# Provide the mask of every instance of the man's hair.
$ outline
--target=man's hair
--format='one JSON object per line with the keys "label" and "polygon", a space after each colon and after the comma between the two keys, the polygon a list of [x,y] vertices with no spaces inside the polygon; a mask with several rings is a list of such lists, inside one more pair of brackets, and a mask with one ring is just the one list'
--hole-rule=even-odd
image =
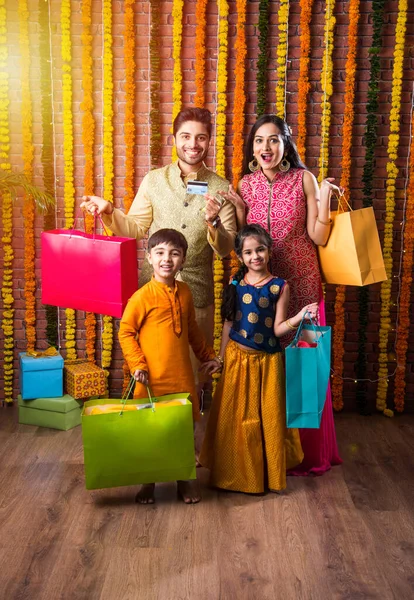
{"label": "man's hair", "polygon": [[175,137],[182,124],[189,121],[194,121],[199,122],[205,125],[209,137],[211,137],[212,127],[212,116],[209,110],[202,108],[191,107],[183,109],[179,112],[174,120],[173,125],[173,133],[174,137]]}
{"label": "man's hair", "polygon": [[183,234],[177,230],[173,229],[164,228],[157,231],[149,237],[147,249],[148,253],[155,247],[163,243],[169,244],[176,248],[182,249],[184,257],[186,256],[188,245],[187,241]]}

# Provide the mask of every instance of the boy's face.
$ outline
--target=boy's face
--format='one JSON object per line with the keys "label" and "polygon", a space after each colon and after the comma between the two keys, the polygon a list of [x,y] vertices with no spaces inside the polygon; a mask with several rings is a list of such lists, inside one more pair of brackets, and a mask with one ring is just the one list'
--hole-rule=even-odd
{"label": "boy's face", "polygon": [[147,259],[152,266],[154,271],[154,276],[157,281],[163,283],[172,284],[176,274],[181,268],[185,262],[184,249],[176,247],[169,243],[161,243],[154,247],[147,255]]}

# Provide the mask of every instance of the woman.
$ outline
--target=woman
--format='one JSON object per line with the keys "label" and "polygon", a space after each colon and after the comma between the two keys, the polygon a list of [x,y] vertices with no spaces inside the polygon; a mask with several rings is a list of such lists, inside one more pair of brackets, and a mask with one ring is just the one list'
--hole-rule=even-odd
{"label": "woman", "polygon": [[[329,216],[331,193],[338,189],[330,179],[323,180],[320,191],[316,180],[301,161],[286,121],[274,115],[264,115],[257,120],[251,131],[245,148],[243,169],[244,175],[238,187],[239,194],[232,188],[221,195],[235,204],[239,228],[246,223],[259,223],[270,233],[273,241],[271,257],[272,274],[287,280],[291,289],[288,317],[293,317],[304,305],[319,302],[320,324],[326,324],[321,282],[316,245],[324,245],[328,239],[332,222]],[[301,441],[305,456],[303,463],[290,472],[295,475],[322,474],[334,465],[342,463],[337,448],[330,389],[328,389],[327,401],[323,412],[320,429],[300,429]],[[287,346],[292,337],[281,341]]]}

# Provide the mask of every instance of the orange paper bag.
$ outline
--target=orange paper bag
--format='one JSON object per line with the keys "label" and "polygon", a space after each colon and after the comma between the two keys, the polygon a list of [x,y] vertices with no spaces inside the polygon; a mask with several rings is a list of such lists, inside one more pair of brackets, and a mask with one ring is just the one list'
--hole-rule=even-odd
{"label": "orange paper bag", "polygon": [[333,221],[330,236],[325,246],[318,246],[319,259],[323,282],[344,285],[363,286],[383,281],[387,279],[374,212],[372,206],[361,209],[345,212],[333,212],[331,216]]}

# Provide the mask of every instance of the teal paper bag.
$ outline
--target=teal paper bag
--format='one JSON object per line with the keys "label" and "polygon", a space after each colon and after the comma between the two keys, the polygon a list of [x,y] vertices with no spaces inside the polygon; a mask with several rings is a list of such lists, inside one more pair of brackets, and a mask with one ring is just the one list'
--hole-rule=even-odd
{"label": "teal paper bag", "polygon": [[[154,408],[150,407],[132,411],[122,411],[123,404],[140,406],[146,400],[94,400],[85,402],[82,417],[82,427],[86,488],[95,489],[157,482],[196,479],[192,406],[187,393],[180,393],[154,398]],[[87,407],[106,404],[119,404],[119,412],[90,415],[85,414]],[[184,404],[171,406],[159,406],[159,401],[166,401],[184,398]]]}
{"label": "teal paper bag", "polygon": [[331,338],[331,328],[326,326],[310,325],[304,325],[302,320],[294,340],[286,349],[286,404],[287,428],[319,428],[326,397],[330,372]]}

